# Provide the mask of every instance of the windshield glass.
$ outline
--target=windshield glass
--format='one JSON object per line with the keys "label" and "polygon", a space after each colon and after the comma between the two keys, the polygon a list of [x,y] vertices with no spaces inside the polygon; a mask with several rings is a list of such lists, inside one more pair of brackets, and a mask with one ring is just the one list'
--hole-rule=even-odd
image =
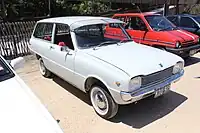
{"label": "windshield glass", "polygon": [[199,24],[200,22],[200,16],[198,16],[193,18],[196,20]]}
{"label": "windshield glass", "polygon": [[[110,23],[108,28],[108,25],[108,24],[96,24],[83,26],[74,30],[75,35],[76,33],[76,37],[77,43],[79,48],[88,48],[109,45],[115,45],[122,42],[128,42],[123,40],[127,40],[131,41],[131,39],[127,32],[122,28],[121,24],[117,23],[112,23],[111,25]],[[114,28],[110,28],[110,26],[113,26],[114,24],[116,31],[111,30]]]}
{"label": "windshield glass", "polygon": [[148,16],[145,16],[146,19],[153,30],[158,31],[173,30],[177,29],[169,20],[164,17],[160,15],[152,15]]}
{"label": "windshield glass", "polygon": [[12,72],[1,58],[0,56],[0,82],[13,77],[14,75]]}

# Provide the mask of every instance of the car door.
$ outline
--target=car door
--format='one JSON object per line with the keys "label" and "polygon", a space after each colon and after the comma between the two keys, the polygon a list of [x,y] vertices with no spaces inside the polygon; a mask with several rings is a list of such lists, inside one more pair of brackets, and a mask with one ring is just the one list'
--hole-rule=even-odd
{"label": "car door", "polygon": [[147,31],[147,27],[143,20],[140,17],[136,16],[128,16],[127,19],[127,26],[126,24],[125,28],[127,31],[131,36],[135,42],[139,43],[146,44],[145,39],[145,38]]}
{"label": "car door", "polygon": [[181,29],[194,33],[195,35],[198,29],[197,27],[199,26],[193,21],[194,20],[188,17],[182,16],[180,19],[180,27]]}
{"label": "car door", "polygon": [[51,61],[50,53],[49,53],[51,48],[52,42],[52,35],[53,27],[53,23],[38,23],[36,26],[35,30],[32,37],[31,36],[30,45],[31,43],[30,48],[38,54],[43,58],[43,61],[46,67],[50,70],[51,70],[53,63]]}
{"label": "car door", "polygon": [[57,74],[58,76],[71,83],[72,84],[73,84],[74,70],[74,63],[75,53],[70,33],[69,26],[65,24],[55,24],[54,27],[54,31],[53,42],[51,45],[51,49],[50,51],[51,55],[50,55],[55,65],[54,64],[53,72]]}

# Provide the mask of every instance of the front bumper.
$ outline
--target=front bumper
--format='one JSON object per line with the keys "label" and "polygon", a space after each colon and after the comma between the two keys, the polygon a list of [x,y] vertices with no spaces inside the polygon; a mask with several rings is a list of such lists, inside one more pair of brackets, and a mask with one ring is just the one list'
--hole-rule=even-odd
{"label": "front bumper", "polygon": [[152,95],[155,95],[155,91],[160,88],[165,87],[165,86],[175,82],[179,80],[183,75],[184,74],[184,70],[183,70],[178,74],[174,75],[167,79],[161,82],[148,86],[144,88],[141,88],[132,92],[125,92],[121,91],[120,93],[121,97],[122,100],[120,100],[120,104],[127,104],[138,101],[139,100],[143,99]]}
{"label": "front bumper", "polygon": [[194,54],[200,51],[200,44],[195,44],[193,45],[188,47],[180,48],[172,48],[166,47],[166,50],[169,52],[173,53],[182,57],[186,57],[190,55],[190,51],[193,50],[195,50],[195,53],[192,54]]}

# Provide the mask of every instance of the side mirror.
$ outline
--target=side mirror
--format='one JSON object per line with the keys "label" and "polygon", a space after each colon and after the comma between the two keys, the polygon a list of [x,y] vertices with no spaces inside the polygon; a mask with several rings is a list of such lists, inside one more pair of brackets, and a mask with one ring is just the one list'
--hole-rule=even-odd
{"label": "side mirror", "polygon": [[14,70],[21,68],[24,66],[25,61],[23,57],[19,57],[10,61],[10,65],[12,66]]}
{"label": "side mirror", "polygon": [[61,46],[61,51],[65,52],[69,52],[70,51],[68,47],[69,46]]}

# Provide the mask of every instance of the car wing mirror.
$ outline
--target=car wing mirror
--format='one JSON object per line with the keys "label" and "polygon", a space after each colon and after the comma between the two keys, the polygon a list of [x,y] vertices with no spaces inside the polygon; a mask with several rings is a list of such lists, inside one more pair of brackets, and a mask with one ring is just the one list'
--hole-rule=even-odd
{"label": "car wing mirror", "polygon": [[12,66],[14,70],[16,70],[23,67],[25,62],[24,58],[23,57],[19,57],[10,61],[10,65]]}
{"label": "car wing mirror", "polygon": [[70,51],[68,46],[61,46],[61,51],[65,52],[69,52]]}

